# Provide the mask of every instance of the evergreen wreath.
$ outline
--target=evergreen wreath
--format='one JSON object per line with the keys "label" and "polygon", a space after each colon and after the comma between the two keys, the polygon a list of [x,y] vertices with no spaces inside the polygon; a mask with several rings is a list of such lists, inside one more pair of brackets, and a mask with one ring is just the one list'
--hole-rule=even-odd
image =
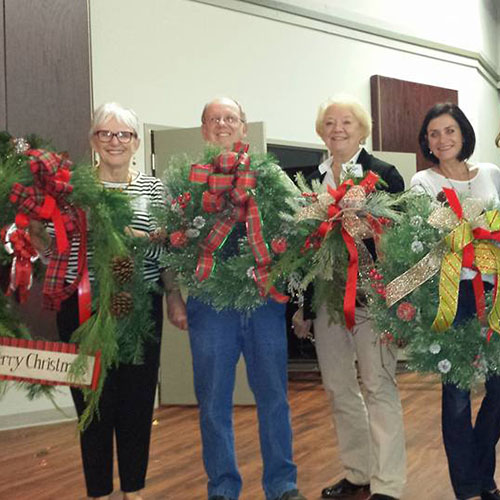
{"label": "evergreen wreath", "polygon": [[[329,188],[314,180],[311,188],[300,173],[297,177],[297,183],[302,193],[302,207],[291,217],[289,223],[294,225],[294,237],[273,269],[272,277],[284,277],[288,280],[289,292],[298,297],[298,302],[302,303],[305,290],[313,283],[312,309],[316,312],[322,305],[326,307],[331,322],[349,327],[353,327],[356,292],[362,286],[357,284],[358,279],[362,282],[367,276],[368,269],[373,267],[373,259],[363,240],[373,238],[377,239],[384,226],[390,221],[398,218],[398,198],[384,191],[375,191],[375,185],[382,182],[373,172],[369,172],[362,178],[349,176],[337,190]],[[346,302],[346,293],[350,295]]]}
{"label": "evergreen wreath", "polygon": [[[198,298],[218,310],[232,308],[243,311],[250,311],[262,305],[267,299],[266,292],[272,291],[279,301],[287,299],[267,284],[267,268],[288,243],[291,227],[287,224],[286,215],[293,213],[299,193],[291,181],[270,155],[246,154],[246,146],[237,143],[233,152],[221,153],[220,148],[209,147],[205,150],[201,163],[192,165],[187,156],[174,158],[167,169],[164,180],[168,193],[167,206],[155,214],[161,226],[165,228],[169,236],[168,252],[164,253],[163,264],[177,273],[179,283],[187,287],[190,295]],[[252,243],[252,238],[259,240],[259,236],[251,233],[251,227],[261,226],[262,240]],[[214,249],[206,264],[207,254],[204,250],[209,239]],[[219,172],[213,168],[220,161],[225,171]],[[249,207],[249,199],[253,200],[253,216]],[[223,236],[219,236],[217,229],[223,227]],[[242,228],[246,216],[246,229]]]}
{"label": "evergreen wreath", "polygon": [[[97,177],[95,169],[89,165],[71,165],[70,188],[66,201],[66,205],[85,211],[88,223],[88,244],[93,249],[88,264],[94,279],[92,286],[92,302],[89,316],[72,335],[71,341],[79,344],[79,356],[73,365],[70,375],[78,376],[86,369],[85,355],[94,355],[100,350],[101,374],[97,389],[82,388],[87,406],[79,422],[79,429],[84,430],[96,413],[107,371],[121,362],[135,364],[142,362],[144,340],[151,338],[152,321],[149,296],[150,286],[144,282],[142,274],[143,257],[148,245],[140,238],[132,238],[126,235],[124,229],[132,221],[132,212],[128,196],[116,190],[105,190]],[[14,139],[4,131],[0,136],[0,177],[4,180],[0,185],[0,227],[10,227],[22,211],[22,206],[16,208],[13,202],[13,191],[21,192],[33,186],[34,178],[30,169],[30,159],[50,157],[50,161],[63,161],[63,157],[33,147],[44,143],[33,135],[24,139]],[[12,312],[7,298],[2,292],[0,300],[0,336],[17,338],[29,338],[30,334]],[[17,383],[28,387],[28,395],[51,394],[51,388],[43,385]],[[1,256],[3,266],[12,264],[12,258],[1,245]],[[130,308],[116,307],[117,298],[127,296]]]}
{"label": "evergreen wreath", "polygon": [[[409,368],[420,372],[440,374],[444,383],[453,383],[466,390],[489,374],[500,373],[500,336],[482,325],[477,317],[456,325],[452,325],[443,331],[437,331],[435,324],[440,302],[440,276],[439,272],[415,288],[407,284],[404,279],[417,263],[423,263],[421,273],[427,273],[429,266],[423,258],[437,254],[441,263],[443,243],[450,231],[429,223],[429,218],[434,212],[434,219],[444,206],[427,196],[408,193],[403,196],[404,214],[396,224],[385,231],[380,242],[383,258],[378,260],[376,268],[370,272],[371,284],[367,289],[370,293],[370,312],[375,326],[379,333],[381,342],[395,342],[405,347],[409,360]],[[397,277],[404,287],[415,289],[388,308],[386,302],[387,294]],[[492,310],[492,293],[486,295],[486,308]]]}

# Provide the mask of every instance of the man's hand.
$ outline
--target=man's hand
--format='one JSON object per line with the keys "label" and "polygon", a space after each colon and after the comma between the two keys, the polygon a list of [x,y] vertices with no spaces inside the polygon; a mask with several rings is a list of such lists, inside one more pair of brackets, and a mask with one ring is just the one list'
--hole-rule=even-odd
{"label": "man's hand", "polygon": [[182,330],[188,330],[188,325],[186,307],[185,303],[179,290],[174,290],[167,294],[166,302],[167,300],[167,316],[169,320],[173,325]]}
{"label": "man's hand", "polygon": [[312,320],[310,319],[304,320],[303,315],[303,308],[299,308],[293,316],[292,321],[293,328],[295,335],[299,338],[306,338],[310,336],[312,332],[310,332],[312,324]]}

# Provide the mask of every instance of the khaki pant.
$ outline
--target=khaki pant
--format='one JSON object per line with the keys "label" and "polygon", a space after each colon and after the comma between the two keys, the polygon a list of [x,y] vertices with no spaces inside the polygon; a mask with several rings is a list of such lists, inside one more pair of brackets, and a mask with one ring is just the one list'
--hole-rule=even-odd
{"label": "khaki pant", "polygon": [[[372,494],[379,493],[399,498],[402,493],[406,478],[406,456],[401,404],[395,378],[397,347],[381,345],[372,329],[365,309],[356,308],[356,324],[352,332],[339,325],[328,325],[328,316],[326,309],[322,307],[314,323],[317,354],[325,390],[330,400],[339,444],[340,458],[346,470],[346,478],[354,484],[370,484]],[[357,359],[360,379],[364,390],[362,395],[354,359]]]}

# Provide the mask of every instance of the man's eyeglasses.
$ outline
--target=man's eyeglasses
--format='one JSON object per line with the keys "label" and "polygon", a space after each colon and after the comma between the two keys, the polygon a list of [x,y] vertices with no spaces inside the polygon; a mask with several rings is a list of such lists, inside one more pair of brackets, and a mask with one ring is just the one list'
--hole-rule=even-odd
{"label": "man's eyeglasses", "polygon": [[230,126],[234,125],[243,120],[240,118],[234,115],[226,115],[228,116],[220,117],[221,116],[217,117],[216,116],[207,118],[206,122],[211,125],[219,125],[223,122]]}
{"label": "man's eyeglasses", "polygon": [[112,141],[113,137],[117,136],[116,137],[120,143],[125,144],[130,142],[132,138],[137,138],[137,134],[135,132],[125,131],[120,131],[115,133],[108,130],[98,130],[93,134],[98,138],[99,142],[108,143]]}

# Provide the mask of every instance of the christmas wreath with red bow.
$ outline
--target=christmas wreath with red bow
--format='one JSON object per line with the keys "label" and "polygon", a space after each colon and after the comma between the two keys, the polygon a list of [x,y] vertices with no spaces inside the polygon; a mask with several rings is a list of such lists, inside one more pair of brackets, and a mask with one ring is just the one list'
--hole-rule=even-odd
{"label": "christmas wreath with red bow", "polygon": [[289,236],[290,227],[286,216],[293,213],[299,193],[289,178],[270,156],[248,154],[248,145],[237,143],[232,151],[224,152],[212,147],[207,149],[201,162],[192,165],[187,158],[176,158],[168,167],[164,181],[169,195],[166,208],[158,212],[157,217],[169,236],[169,252],[164,255],[164,265],[177,272],[180,283],[188,288],[190,294],[218,309],[233,308],[240,310],[251,310],[261,305],[269,298],[285,303],[289,298],[279,290],[281,283],[277,283],[276,287],[269,285],[269,269],[279,253],[283,251]]}
{"label": "christmas wreath with red bow", "polygon": [[[32,283],[35,259],[39,256],[31,243],[30,220],[45,224],[53,237],[51,246],[43,257],[47,268],[38,265],[43,283],[43,303],[46,308],[58,310],[62,302],[76,292],[79,302],[80,327],[73,333],[72,342],[78,343],[80,356],[72,367],[74,377],[86,369],[85,355],[100,354],[101,376],[96,390],[83,388],[88,407],[80,420],[80,427],[84,429],[94,415],[107,370],[119,362],[138,363],[142,361],[142,345],[149,333],[151,324],[148,291],[142,277],[143,244],[125,235],[124,228],[130,224],[132,213],[128,197],[119,191],[105,190],[97,178],[94,168],[88,165],[72,165],[66,155],[35,147],[37,138],[15,139],[5,132],[0,134],[0,196],[1,258],[5,288],[0,300],[0,336],[14,338],[31,338],[30,333],[12,313],[7,296],[12,295],[20,302],[25,301]],[[76,277],[68,282],[67,270],[72,244],[78,247],[78,269]],[[45,387],[30,384],[28,393],[50,393]],[[87,247],[92,247],[91,260],[87,261]],[[91,286],[89,270],[94,279]]]}
{"label": "christmas wreath with red bow", "polygon": [[302,192],[302,206],[294,215],[294,237],[272,272],[272,277],[287,277],[290,293],[297,296],[300,303],[305,291],[311,283],[315,283],[312,305],[315,311],[325,304],[331,320],[350,329],[355,325],[355,309],[357,294],[374,265],[373,258],[363,241],[374,238],[376,244],[386,224],[400,216],[397,210],[398,198],[383,191],[375,191],[375,187],[380,178],[372,172],[368,172],[364,178],[348,178],[336,189],[322,186],[318,181],[313,181],[312,190],[299,173],[297,182]]}

